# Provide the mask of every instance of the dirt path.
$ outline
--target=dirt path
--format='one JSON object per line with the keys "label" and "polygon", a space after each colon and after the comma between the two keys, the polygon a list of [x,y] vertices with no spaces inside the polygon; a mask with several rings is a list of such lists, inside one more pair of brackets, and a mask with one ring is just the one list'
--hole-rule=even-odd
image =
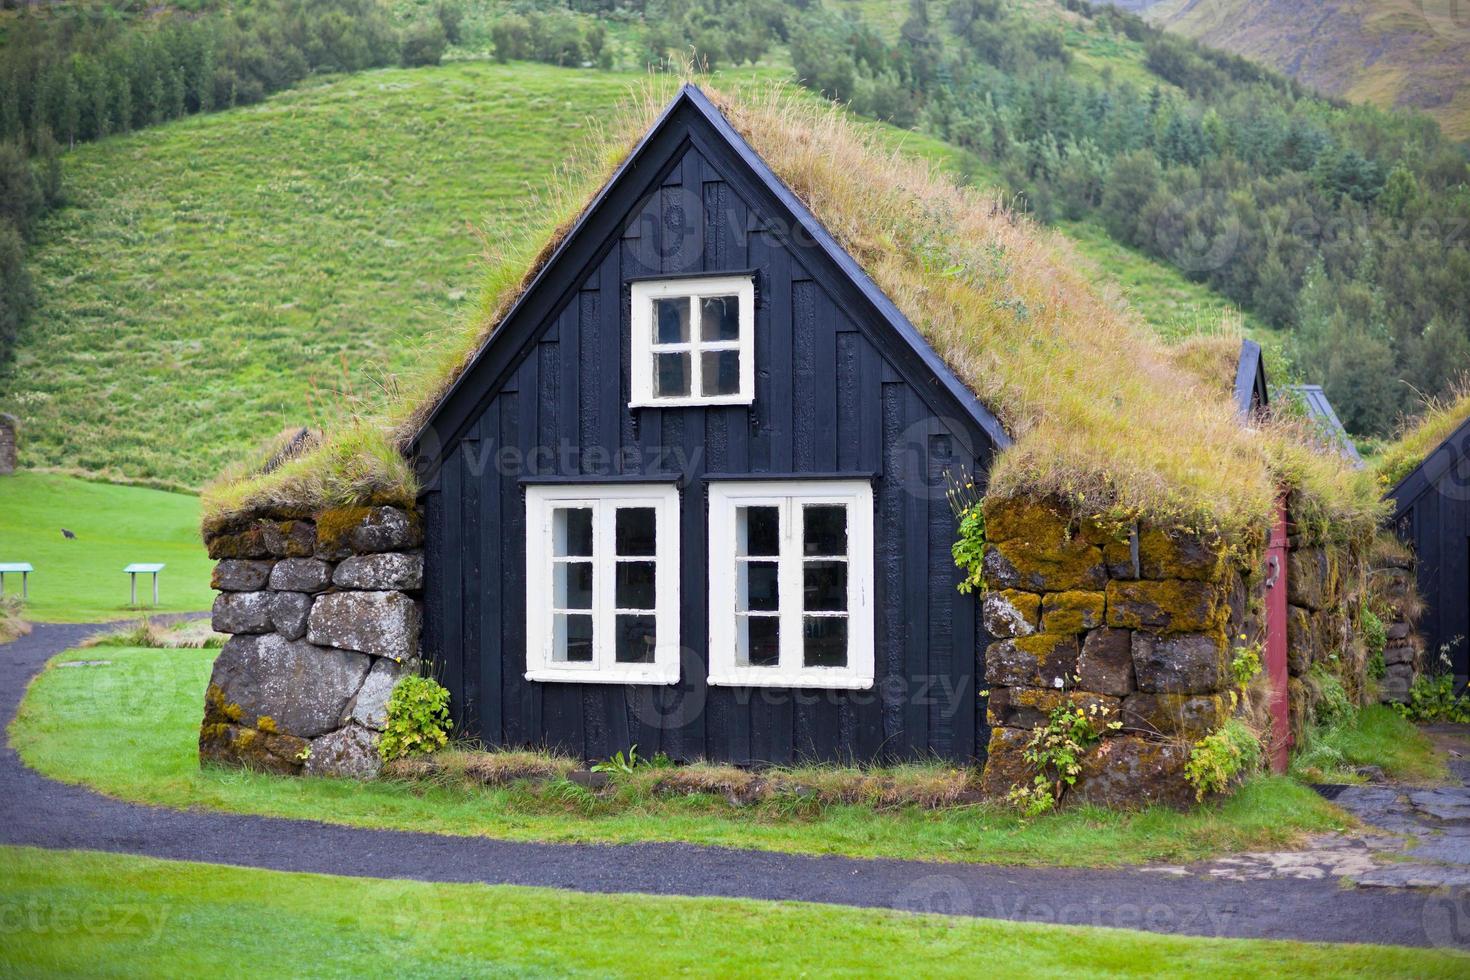
{"label": "dirt path", "polygon": [[[1470,946],[1470,893],[1344,887],[1338,878],[1273,876],[1235,880],[1200,869],[1085,870],[987,866],[800,856],[674,844],[608,845],[541,844],[361,829],[310,822],[197,811],[180,811],[127,803],[41,777],[24,766],[8,744],[0,755],[0,843],[62,849],[87,849],[280,870],[369,877],[544,886],[589,892],[732,897],[789,900],[958,914],[1012,920],[1133,928],[1163,933],[1430,946]],[[39,625],[30,636],[0,647],[0,717],[10,722],[27,683],[52,655],[76,645],[95,626]]]}

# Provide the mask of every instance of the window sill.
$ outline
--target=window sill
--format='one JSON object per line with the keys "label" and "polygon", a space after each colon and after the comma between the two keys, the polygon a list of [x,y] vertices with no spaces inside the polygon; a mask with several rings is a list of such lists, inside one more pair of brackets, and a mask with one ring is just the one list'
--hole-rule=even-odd
{"label": "window sill", "polygon": [[657,399],[634,399],[629,402],[629,409],[666,408],[751,406],[755,400],[753,395],[735,395],[731,396],[699,397],[688,397]]}
{"label": "window sill", "polygon": [[806,672],[798,674],[779,674],[751,671],[726,674],[710,675],[707,681],[708,686],[731,687],[759,687],[846,690],[867,690],[874,686],[873,678],[863,678],[849,674],[825,676],[819,673]]}
{"label": "window sill", "polygon": [[536,682],[635,685],[673,685],[678,683],[678,677],[676,673],[653,671],[644,671],[621,673],[595,672],[591,670],[569,670],[535,669],[526,671],[523,676],[526,680]]}

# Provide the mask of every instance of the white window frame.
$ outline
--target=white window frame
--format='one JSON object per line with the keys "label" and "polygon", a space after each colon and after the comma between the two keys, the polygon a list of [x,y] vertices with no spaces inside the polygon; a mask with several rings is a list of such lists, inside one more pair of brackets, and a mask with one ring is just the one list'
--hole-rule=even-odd
{"label": "white window frame", "polygon": [[[679,585],[679,494],[675,485],[607,485],[568,484],[526,486],[526,593],[527,669],[524,676],[530,681],[637,684],[673,684],[679,681],[680,658]],[[655,511],[655,647],[653,663],[625,664],[615,662],[615,530],[616,510],[627,507],[652,507]],[[585,507],[592,510],[593,622],[593,659],[585,663],[557,662],[552,655],[554,617],[553,596],[553,510],[565,507]]]}
{"label": "white window frame", "polygon": [[[755,372],[754,345],[755,296],[753,275],[634,281],[631,285],[631,389],[630,407],[665,407],[750,404],[754,402]],[[700,336],[700,300],[708,297],[737,295],[739,306],[739,338],[733,341],[701,341]],[[700,396],[702,377],[702,352],[737,349],[740,360],[739,390],[732,395]],[[691,307],[689,343],[660,344],[654,342],[653,308],[655,299],[689,298]],[[654,362],[656,353],[688,352],[690,356],[690,395],[658,397],[654,389]]]}
{"label": "white window frame", "polygon": [[[874,619],[873,494],[870,482],[862,480],[712,482],[709,486],[710,685],[842,689],[869,689],[874,681]],[[847,590],[848,652],[846,667],[807,667],[802,663],[803,561],[800,522],[794,519],[804,505],[839,504],[847,507]],[[736,566],[737,507],[774,506],[781,508],[778,584],[780,629],[779,663],[774,667],[740,666],[737,661]]]}

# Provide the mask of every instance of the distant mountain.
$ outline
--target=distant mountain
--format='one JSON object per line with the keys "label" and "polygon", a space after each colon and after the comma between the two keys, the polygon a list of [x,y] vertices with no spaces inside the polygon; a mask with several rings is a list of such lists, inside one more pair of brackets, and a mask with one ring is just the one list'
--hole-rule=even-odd
{"label": "distant mountain", "polygon": [[1276,68],[1329,95],[1386,106],[1419,109],[1437,119],[1447,134],[1458,139],[1470,138],[1470,5],[1463,0],[1115,0],[1114,6],[1140,14],[1157,25]]}

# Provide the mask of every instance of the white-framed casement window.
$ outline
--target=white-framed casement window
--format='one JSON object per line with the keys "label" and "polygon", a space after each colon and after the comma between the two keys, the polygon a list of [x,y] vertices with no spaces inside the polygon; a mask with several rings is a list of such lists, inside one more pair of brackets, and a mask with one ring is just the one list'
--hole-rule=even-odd
{"label": "white-framed casement window", "polygon": [[873,496],[868,481],[744,481],[709,484],[710,685],[859,689],[871,687],[874,677],[873,622]]}
{"label": "white-framed casement window", "polygon": [[754,279],[748,275],[636,281],[631,284],[631,407],[749,404],[754,400]]}
{"label": "white-framed casement window", "polygon": [[526,578],[527,680],[542,681],[673,684],[679,673],[679,495],[674,485],[535,485],[526,487]]}

